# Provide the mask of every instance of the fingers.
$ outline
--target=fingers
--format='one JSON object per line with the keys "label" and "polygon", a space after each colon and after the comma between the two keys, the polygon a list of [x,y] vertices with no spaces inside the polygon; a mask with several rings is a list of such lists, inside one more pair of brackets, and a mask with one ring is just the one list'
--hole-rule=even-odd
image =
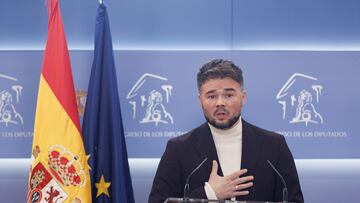
{"label": "fingers", "polygon": [[235,190],[240,191],[238,190],[243,190],[249,188],[253,186],[253,182],[250,182],[241,184],[235,186]]}
{"label": "fingers", "polygon": [[235,186],[236,185],[237,185],[248,182],[254,180],[254,177],[252,176],[244,176],[246,177],[242,177],[234,179]]}
{"label": "fingers", "polygon": [[218,175],[217,174],[218,168],[218,164],[216,160],[213,160],[212,163],[213,163],[212,166],[212,170],[210,174],[210,176]]}
{"label": "fingers", "polygon": [[212,160],[212,167],[210,175],[208,182],[211,186],[215,193],[218,199],[225,199],[231,197],[248,195],[250,193],[247,189],[253,186],[253,182],[251,181],[255,178],[254,177],[250,175],[242,177],[241,176],[246,173],[247,173],[247,169],[242,169],[235,172],[229,175],[225,176],[220,176],[217,174],[219,165],[218,164],[216,160]]}
{"label": "fingers", "polygon": [[249,191],[237,191],[233,193],[233,196],[242,196],[250,194],[249,193]]}
{"label": "fingers", "polygon": [[240,176],[248,172],[247,169],[242,169],[240,170],[235,172],[229,175],[227,176],[232,180],[239,177]]}
{"label": "fingers", "polygon": [[241,196],[248,195],[249,193],[249,191],[244,189],[247,189],[253,186],[253,182],[248,182],[251,181],[255,178],[252,176],[245,176],[247,177],[238,178],[233,181],[236,183],[235,187],[235,191],[233,193],[234,196]]}
{"label": "fingers", "polygon": [[244,177],[240,177],[233,180],[233,181],[235,185],[235,190],[240,191],[238,190],[243,190],[249,188],[253,186],[253,182],[248,182],[254,180],[254,177],[252,176],[246,176]]}

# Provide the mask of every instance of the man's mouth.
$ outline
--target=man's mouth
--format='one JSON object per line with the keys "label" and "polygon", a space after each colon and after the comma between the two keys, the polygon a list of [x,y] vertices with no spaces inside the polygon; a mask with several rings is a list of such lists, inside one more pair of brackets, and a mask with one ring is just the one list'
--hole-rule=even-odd
{"label": "man's mouth", "polygon": [[220,110],[222,111],[216,111],[215,114],[214,114],[217,119],[222,120],[226,118],[227,118],[228,114],[228,112],[226,111]]}

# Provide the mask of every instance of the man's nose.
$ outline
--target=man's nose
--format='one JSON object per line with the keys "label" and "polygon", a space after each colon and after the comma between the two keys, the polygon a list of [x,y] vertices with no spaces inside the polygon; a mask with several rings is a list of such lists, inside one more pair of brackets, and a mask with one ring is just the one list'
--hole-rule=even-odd
{"label": "man's nose", "polygon": [[216,101],[216,106],[224,106],[225,104],[224,98],[221,96],[219,96]]}

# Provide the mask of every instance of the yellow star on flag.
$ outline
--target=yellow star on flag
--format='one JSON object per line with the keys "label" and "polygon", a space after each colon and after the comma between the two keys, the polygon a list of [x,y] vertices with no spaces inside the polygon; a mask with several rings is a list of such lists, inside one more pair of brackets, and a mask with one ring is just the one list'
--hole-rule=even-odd
{"label": "yellow star on flag", "polygon": [[110,187],[111,183],[109,182],[105,182],[104,176],[102,175],[99,183],[95,183],[95,185],[97,189],[97,193],[96,197],[97,197],[104,193],[106,195],[109,197],[108,188]]}

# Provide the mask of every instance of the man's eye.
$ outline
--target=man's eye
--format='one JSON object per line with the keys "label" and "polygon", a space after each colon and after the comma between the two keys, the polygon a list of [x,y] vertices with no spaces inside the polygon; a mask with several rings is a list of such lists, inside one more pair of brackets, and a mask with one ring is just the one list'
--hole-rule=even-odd
{"label": "man's eye", "polygon": [[211,99],[215,99],[217,97],[214,95],[210,95],[206,98]]}
{"label": "man's eye", "polygon": [[230,98],[234,96],[235,95],[229,94],[225,95],[226,98]]}

